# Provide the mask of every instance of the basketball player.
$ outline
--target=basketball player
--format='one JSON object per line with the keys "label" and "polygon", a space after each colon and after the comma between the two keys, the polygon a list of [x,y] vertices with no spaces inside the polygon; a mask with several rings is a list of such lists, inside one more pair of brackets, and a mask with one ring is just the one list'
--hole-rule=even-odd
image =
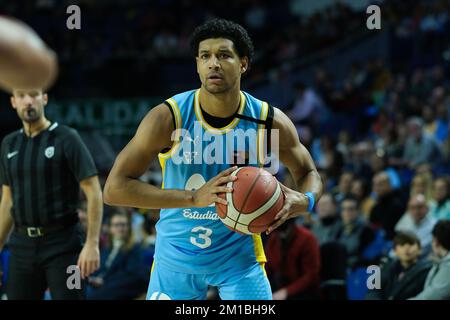
{"label": "basketball player", "polygon": [[[253,299],[272,299],[271,289],[264,270],[265,257],[260,235],[242,235],[229,230],[216,216],[213,203],[228,203],[217,194],[233,190],[225,185],[237,178],[231,175],[238,167],[230,165],[229,154],[225,154],[229,162],[222,164],[210,164],[195,151],[179,151],[181,144],[190,141],[207,149],[211,139],[217,139],[234,130],[262,130],[268,127],[279,130],[279,158],[295,178],[298,188],[294,190],[281,186],[285,196],[285,204],[268,232],[276,228],[288,219],[299,216],[310,210],[322,193],[321,180],[309,153],[300,142],[295,127],[284,113],[240,90],[241,76],[248,70],[253,54],[253,45],[245,29],[231,21],[216,19],[205,23],[194,31],[191,42],[201,83],[200,89],[177,94],[151,110],[142,121],[135,135],[118,156],[107,180],[104,191],[104,199],[107,204],[143,208],[162,208],[157,226],[156,248],[147,299],[205,299],[208,285],[217,287],[221,298],[227,300]],[[138,181],[143,174],[155,156],[159,157],[163,173],[163,189]],[[183,142],[175,132],[175,142],[171,138],[174,129],[183,129],[191,138],[183,137]],[[260,148],[258,140],[249,143],[249,149],[255,146]],[[183,162],[179,163],[176,159],[180,154]]]}
{"label": "basketball player", "polygon": [[50,50],[33,30],[23,23],[17,20],[0,16],[0,89],[6,90],[7,92],[12,93],[13,89],[28,89],[39,88],[48,89],[55,80],[57,73],[57,62],[56,55]]}

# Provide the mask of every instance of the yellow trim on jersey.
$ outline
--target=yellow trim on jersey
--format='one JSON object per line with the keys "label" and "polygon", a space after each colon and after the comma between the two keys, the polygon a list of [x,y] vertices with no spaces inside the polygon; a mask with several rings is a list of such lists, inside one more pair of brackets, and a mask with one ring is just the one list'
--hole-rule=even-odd
{"label": "yellow trim on jersey", "polygon": [[164,180],[165,172],[165,168],[166,160],[169,158],[159,157],[159,162],[161,167],[162,177],[162,184],[161,188],[164,189]]}
{"label": "yellow trim on jersey", "polygon": [[160,162],[162,173],[162,189],[164,189],[165,164],[167,160],[171,157],[176,150],[179,144],[180,140],[180,134],[181,134],[180,130],[182,127],[182,119],[179,107],[176,101],[172,98],[166,100],[171,107],[175,118],[175,126],[176,124],[175,133],[176,135],[173,143],[171,147],[167,152],[158,154],[159,164]]}
{"label": "yellow trim on jersey", "polygon": [[265,268],[265,263],[261,262],[260,261],[260,265],[262,269],[265,276],[267,277],[267,274]]}
{"label": "yellow trim on jersey", "polygon": [[[198,121],[200,121],[204,129],[214,134],[224,134],[236,127],[240,119],[238,118],[234,118],[232,122],[226,126],[225,126],[221,128],[215,128],[209,125],[204,119],[201,110],[199,100],[199,94],[200,90],[195,91],[194,102],[194,107],[196,116]],[[240,94],[241,98],[240,100],[240,104],[238,112],[238,114],[242,114],[246,104],[246,100],[245,96],[241,91]]]}
{"label": "yellow trim on jersey", "polygon": [[253,234],[252,236],[254,244],[254,252],[256,257],[256,261],[260,263],[264,263],[267,262],[267,261],[264,250],[262,241],[261,236],[260,234]]}
{"label": "yellow trim on jersey", "polygon": [[[258,124],[257,143],[257,156],[258,164],[261,166],[265,165],[264,164],[264,133],[263,129],[265,129],[265,124]],[[262,102],[261,110],[260,115],[260,120],[266,121],[268,113],[269,109],[267,102]]]}
{"label": "yellow trim on jersey", "polygon": [[150,275],[152,274],[155,266],[155,261],[153,261],[152,264],[151,268]]}
{"label": "yellow trim on jersey", "polygon": [[166,100],[166,102],[168,102],[172,109],[175,119],[175,123],[176,127],[175,129],[176,131],[177,129],[175,138],[171,148],[166,152],[164,153],[159,153],[158,157],[169,158],[170,158],[174,152],[179,143],[179,140],[181,132],[178,130],[182,128],[182,119],[179,107],[176,101],[172,98]]}

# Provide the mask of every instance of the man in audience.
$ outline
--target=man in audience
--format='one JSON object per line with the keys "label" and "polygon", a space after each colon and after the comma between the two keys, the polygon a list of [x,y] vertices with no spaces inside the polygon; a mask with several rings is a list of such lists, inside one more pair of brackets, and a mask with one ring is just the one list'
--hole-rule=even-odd
{"label": "man in audience", "polygon": [[266,244],[265,250],[268,261],[266,267],[267,273],[272,287],[274,300],[297,299],[318,299],[318,294],[320,278],[320,252],[318,243],[314,236],[310,231],[303,227],[296,225],[294,219],[288,220],[271,234]]}
{"label": "man in audience", "polygon": [[366,299],[371,300],[404,300],[412,297],[418,294],[422,289],[431,266],[431,262],[427,260],[419,260],[421,249],[421,245],[420,241],[413,233],[401,231],[397,233],[393,240],[395,257],[384,264],[381,268],[381,279],[380,288],[369,290],[366,295]]}
{"label": "man in audience", "polygon": [[428,207],[424,194],[419,194],[411,197],[408,204],[408,210],[398,222],[395,228],[396,231],[409,231],[416,235],[420,239],[422,250],[421,258],[427,258],[431,252],[432,237],[431,233],[436,222],[436,220],[428,214]]}
{"label": "man in audience", "polygon": [[446,300],[450,299],[450,220],[440,220],[435,226],[432,232],[433,238],[432,244],[433,252],[436,257],[436,262],[429,272],[426,279],[423,289],[418,295],[412,298],[414,300]]}
{"label": "man in audience", "polygon": [[430,215],[439,220],[444,219],[450,219],[450,177],[440,177],[434,180],[433,187],[433,198],[430,202]]}
{"label": "man in audience", "polygon": [[376,197],[376,205],[372,208],[370,216],[370,221],[374,226],[382,228],[386,231],[386,237],[389,239],[393,239],[394,235],[394,229],[396,224],[404,212],[405,207],[402,201],[400,194],[392,188],[389,176],[386,172],[380,172],[373,177],[373,191]]}
{"label": "man in audience", "polygon": [[335,241],[338,232],[340,228],[341,223],[340,218],[337,212],[337,207],[334,198],[331,193],[327,193],[322,196],[317,205],[318,220],[314,222],[311,230],[317,239],[320,245],[331,241]]}
{"label": "man in audience", "polygon": [[352,196],[348,196],[341,202],[341,212],[342,224],[336,240],[346,247],[347,255],[347,264],[348,268],[352,269],[368,264],[364,261],[363,252],[372,241],[374,240],[375,236],[374,232],[366,223],[358,210],[358,204],[356,199]]}
{"label": "man in audience", "polygon": [[442,154],[438,144],[437,144],[436,140],[424,133],[424,124],[422,119],[418,117],[414,117],[408,120],[408,130],[409,136],[406,141],[403,156],[403,160],[410,168],[414,168],[421,164],[426,163],[439,164],[442,158]]}
{"label": "man in audience", "polygon": [[346,171],[341,174],[339,181],[339,183],[332,191],[332,193],[334,197],[336,202],[339,204],[345,197],[351,193],[351,189],[353,178],[354,180],[354,175],[351,171]]}

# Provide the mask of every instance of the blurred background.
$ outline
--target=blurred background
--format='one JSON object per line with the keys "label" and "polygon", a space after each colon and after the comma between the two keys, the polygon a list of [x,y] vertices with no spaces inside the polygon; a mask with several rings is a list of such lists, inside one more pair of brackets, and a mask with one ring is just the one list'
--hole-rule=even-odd
{"label": "blurred background", "polygon": [[[230,0],[226,1],[162,0],[98,0],[72,1],[54,0],[14,1],[0,0],[0,13],[26,21],[59,56],[60,74],[56,84],[49,92],[48,119],[77,128],[93,155],[103,183],[117,154],[132,136],[144,115],[153,107],[174,94],[199,87],[194,58],[189,51],[189,36],[196,26],[213,17],[230,19],[243,25],[253,38],[256,54],[252,68],[242,81],[242,89],[286,112],[295,124],[301,141],[311,153],[324,182],[326,191],[310,218],[294,221],[297,228],[288,228],[272,237],[285,237],[284,233],[306,232],[314,236],[304,244],[281,241],[281,250],[274,239],[263,238],[269,260],[267,267],[274,291],[288,287],[289,298],[306,299],[365,299],[367,291],[365,267],[395,258],[393,239],[397,231],[408,230],[420,240],[422,251],[420,259],[429,259],[431,254],[431,228],[437,220],[450,219],[450,147],[449,130],[450,106],[450,2],[442,0],[411,1],[393,0],[374,2],[381,7],[381,30],[367,30],[366,7],[375,3],[364,0]],[[131,242],[113,268],[107,268],[91,280],[90,297],[98,299],[141,299],[146,290],[153,251],[157,211],[139,211],[128,208],[106,207],[102,246],[107,248],[115,236]],[[22,126],[6,95],[0,92],[0,138]],[[74,3],[81,8],[81,30],[68,30],[66,8]],[[160,165],[155,161],[142,179],[156,185],[161,183]],[[294,184],[283,168],[276,177],[290,187]],[[426,200],[418,214],[414,195],[423,194]],[[79,217],[85,223],[85,201],[80,201]],[[217,294],[211,289],[209,299],[217,299]],[[7,265],[7,253],[3,252],[2,263]],[[6,271],[2,281],[8,281]]]}

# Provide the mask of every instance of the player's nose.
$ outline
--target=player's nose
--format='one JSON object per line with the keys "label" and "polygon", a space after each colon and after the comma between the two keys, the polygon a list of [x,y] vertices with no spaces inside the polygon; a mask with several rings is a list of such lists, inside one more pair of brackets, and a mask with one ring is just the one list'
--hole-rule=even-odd
{"label": "player's nose", "polygon": [[220,67],[220,65],[219,61],[215,55],[213,55],[209,61],[209,69],[216,69]]}

